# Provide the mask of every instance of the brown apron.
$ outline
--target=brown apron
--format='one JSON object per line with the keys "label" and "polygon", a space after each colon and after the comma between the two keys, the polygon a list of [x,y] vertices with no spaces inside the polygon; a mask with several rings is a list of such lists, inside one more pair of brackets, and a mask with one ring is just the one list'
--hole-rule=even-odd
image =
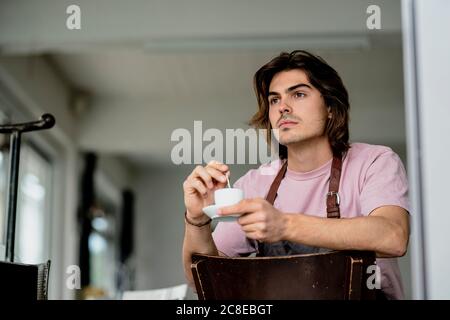
{"label": "brown apron", "polygon": [[[304,254],[331,251],[327,249],[308,246],[299,243],[295,243],[288,241],[278,241],[280,242],[270,243],[258,242],[258,251],[257,256],[281,256],[297,254]],[[342,157],[334,156],[332,162],[328,193],[326,198],[327,212],[327,218],[340,218],[340,211],[339,206],[340,202],[339,193],[339,186],[342,167]],[[273,182],[266,197],[266,200],[273,205],[277,196],[277,192],[282,180],[284,177],[287,170],[287,160],[285,160]]]}

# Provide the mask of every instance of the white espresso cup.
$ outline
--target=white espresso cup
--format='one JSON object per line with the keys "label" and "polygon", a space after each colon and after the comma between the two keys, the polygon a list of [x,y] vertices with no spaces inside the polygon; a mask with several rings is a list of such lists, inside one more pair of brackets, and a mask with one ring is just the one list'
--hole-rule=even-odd
{"label": "white espresso cup", "polygon": [[234,188],[222,188],[224,189],[219,189],[214,192],[215,204],[219,206],[226,206],[235,204],[244,199],[244,193],[242,189]]}

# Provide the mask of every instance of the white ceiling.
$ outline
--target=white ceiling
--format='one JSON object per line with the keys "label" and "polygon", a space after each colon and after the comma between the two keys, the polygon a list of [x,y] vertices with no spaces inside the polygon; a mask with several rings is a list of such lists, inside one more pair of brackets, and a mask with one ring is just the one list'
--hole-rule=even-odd
{"label": "white ceiling", "polygon": [[[11,53],[64,52],[68,53],[119,48],[149,48],[153,50],[206,46],[212,42],[221,47],[252,46],[260,46],[259,40],[263,39],[263,45],[274,43],[286,47],[286,41],[314,36],[358,35],[362,34],[399,33],[401,29],[400,8],[400,0],[341,0],[337,1],[323,0],[192,0],[188,1],[172,0],[81,0],[75,1],[81,12],[81,30],[69,30],[66,26],[66,19],[70,16],[66,12],[67,7],[75,3],[70,0],[43,0],[37,1],[15,0],[0,2],[0,46],[2,51]],[[381,30],[372,31],[367,28],[366,21],[369,16],[367,10],[370,5],[379,5],[381,12]]]}
{"label": "white ceiling", "polygon": [[257,68],[272,53],[268,52],[215,52],[203,53],[199,52],[189,53],[149,53],[139,50],[116,50],[100,53],[61,55],[55,55],[55,60],[74,86],[89,90],[98,98],[110,98],[157,101],[168,99],[182,99],[186,97],[216,96],[245,95],[251,88],[251,76]]}

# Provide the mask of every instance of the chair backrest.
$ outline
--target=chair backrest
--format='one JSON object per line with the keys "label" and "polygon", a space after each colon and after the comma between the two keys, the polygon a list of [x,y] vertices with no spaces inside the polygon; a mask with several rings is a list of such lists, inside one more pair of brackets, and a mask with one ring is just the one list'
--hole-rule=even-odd
{"label": "chair backrest", "polygon": [[364,300],[375,299],[375,290],[370,290],[366,283],[371,273],[367,273],[368,267],[375,264],[375,253],[366,251],[332,251],[322,253],[273,257],[264,257],[240,258],[196,254],[192,255],[192,271],[199,300],[255,299],[307,299]]}

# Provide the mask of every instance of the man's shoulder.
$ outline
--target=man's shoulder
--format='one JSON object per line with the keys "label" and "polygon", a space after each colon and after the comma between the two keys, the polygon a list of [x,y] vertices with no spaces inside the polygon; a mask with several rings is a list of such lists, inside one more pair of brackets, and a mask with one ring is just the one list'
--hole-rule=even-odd
{"label": "man's shoulder", "polygon": [[396,154],[390,147],[382,145],[377,145],[365,143],[355,142],[350,144],[350,148],[348,151],[347,156],[352,159],[361,159],[367,161],[367,160],[374,159],[384,154]]}
{"label": "man's shoulder", "polygon": [[396,152],[391,149],[390,147],[382,145],[376,145],[364,143],[351,143],[350,148],[345,156],[344,161],[351,170],[356,170],[358,171],[362,169],[363,172],[376,165],[377,167],[382,165],[395,166],[402,165],[402,161]]}

